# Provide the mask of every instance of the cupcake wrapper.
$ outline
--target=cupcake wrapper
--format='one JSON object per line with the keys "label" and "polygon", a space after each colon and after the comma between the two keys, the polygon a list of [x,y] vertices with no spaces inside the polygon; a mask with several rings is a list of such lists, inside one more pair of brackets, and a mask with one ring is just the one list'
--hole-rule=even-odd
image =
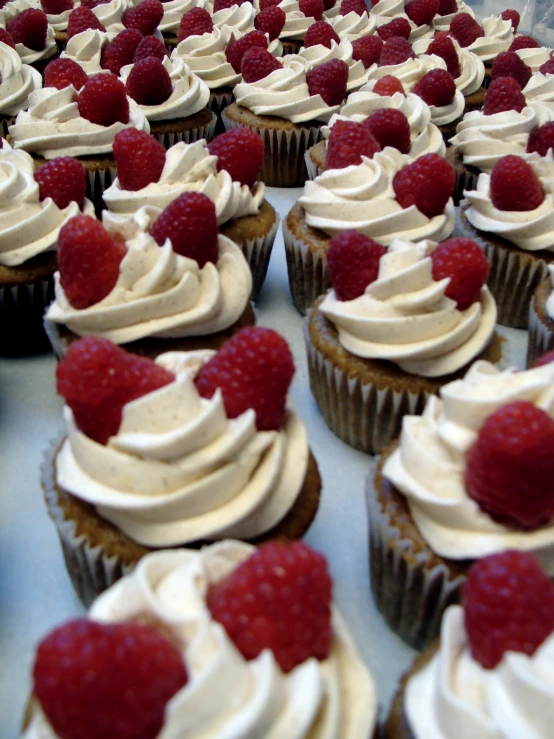
{"label": "cupcake wrapper", "polygon": [[221,116],[223,111],[234,101],[233,92],[227,92],[221,93],[215,92],[211,92],[210,99],[208,103],[208,107],[217,117],[216,125],[214,135],[219,135],[225,131],[225,127]]}
{"label": "cupcake wrapper", "polygon": [[308,150],[305,154],[305,160],[306,168],[308,176],[308,179],[313,180],[324,171],[318,167],[312,160],[310,156],[310,151]]}
{"label": "cupcake wrapper", "polygon": [[402,538],[399,529],[392,524],[382,507],[373,488],[373,470],[366,483],[366,498],[368,511],[371,587],[378,608],[391,628],[408,644],[417,649],[422,649],[439,635],[442,615],[448,606],[459,602],[461,587],[465,578],[459,576],[453,579],[446,565],[429,566],[429,557],[424,553],[415,553],[411,540]]}
{"label": "cupcake wrapper", "polygon": [[292,40],[288,41],[284,40],[280,40],[283,48],[283,56],[293,54],[297,54],[303,46],[304,42],[300,40],[298,41]]}
{"label": "cupcake wrapper", "polygon": [[274,224],[269,232],[264,236],[248,240],[238,244],[242,251],[251,270],[253,287],[250,300],[255,300],[261,289],[266,276],[274,242],[279,226],[280,218],[277,216]]}
{"label": "cupcake wrapper", "polygon": [[16,118],[13,116],[0,116],[0,136],[3,138],[7,138],[9,131],[9,127],[15,123]]}
{"label": "cupcake wrapper", "polygon": [[473,190],[477,188],[478,175],[465,170],[463,171],[457,171],[456,176],[456,182],[453,196],[454,205],[458,207],[460,203],[464,198],[464,190]]}
{"label": "cupcake wrapper", "polygon": [[212,119],[210,123],[199,127],[180,132],[170,133],[153,133],[151,130],[151,135],[162,144],[166,150],[170,148],[174,145],[180,142],[193,143],[200,139],[204,139],[209,142],[214,136],[217,120],[217,116],[212,113]]}
{"label": "cupcake wrapper", "polygon": [[534,365],[535,361],[545,353],[554,349],[554,334],[541,320],[535,311],[534,300],[532,300],[530,306],[528,344],[526,365],[529,369]]}
{"label": "cupcake wrapper", "polygon": [[288,228],[286,220],[284,220],[282,226],[285,248],[290,292],[294,303],[301,314],[305,314],[317,299],[329,289],[331,285],[327,270],[326,260],[320,254],[312,252],[304,242],[294,237]]}
{"label": "cupcake wrapper", "polygon": [[28,284],[22,284],[15,287],[6,287],[0,288],[0,356],[19,356],[47,351],[50,347],[49,341],[43,327],[43,315],[46,307],[54,297],[54,280],[53,276],[47,279],[40,279]]}
{"label": "cupcake wrapper", "polygon": [[101,212],[104,208],[103,199],[103,192],[110,186],[117,176],[117,171],[116,167],[110,167],[106,169],[86,170],[86,196],[94,205],[97,217],[101,217]]}

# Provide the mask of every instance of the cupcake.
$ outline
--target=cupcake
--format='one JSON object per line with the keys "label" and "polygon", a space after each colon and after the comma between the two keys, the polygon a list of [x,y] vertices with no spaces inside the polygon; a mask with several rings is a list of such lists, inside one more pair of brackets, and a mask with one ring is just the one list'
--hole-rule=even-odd
{"label": "cupcake", "polygon": [[554,533],[550,466],[554,457],[551,397],[554,386],[554,364],[521,372],[511,369],[500,371],[488,363],[475,362],[464,378],[442,387],[440,397],[431,396],[422,416],[405,416],[400,439],[385,451],[367,485],[372,588],[378,607],[391,627],[408,643],[420,649],[438,634],[442,611],[457,600],[471,562],[509,548],[532,552],[542,561],[549,576],[553,576]]}
{"label": "cupcake", "polygon": [[167,48],[171,53],[178,43],[178,36],[182,19],[189,12],[194,9],[205,9],[208,3],[203,0],[170,0],[167,2],[163,3],[163,17],[159,24],[158,28],[162,35]]}
{"label": "cupcake", "polygon": [[[302,3],[297,0],[281,0],[278,6],[285,14],[285,23],[279,35],[279,39],[283,47],[283,52],[285,55],[297,53],[302,48],[304,39],[307,31],[317,20],[321,20],[321,16],[317,18],[309,14],[310,12],[309,4]],[[306,14],[303,12],[302,7],[308,11]]]}
{"label": "cupcake", "polygon": [[[403,0],[382,0],[371,7],[371,15],[375,15],[377,26],[377,32],[385,37],[381,29],[394,21],[397,25],[398,20],[402,19],[406,28],[406,37],[412,43],[418,39],[433,37],[433,28],[434,8],[429,4],[425,6],[420,5],[419,9],[414,12],[415,6],[411,7]],[[396,36],[401,34],[389,32],[386,37]]]}
{"label": "cupcake", "polygon": [[[33,670],[33,696],[24,727],[24,739],[57,739],[71,726],[85,724],[90,736],[108,736],[114,725],[125,725],[128,736],[189,737],[235,735],[271,737],[370,739],[376,729],[377,700],[374,682],[343,619],[332,600],[332,583],[325,558],[302,542],[272,542],[257,548],[230,539],[197,551],[183,549],[149,554],[128,574],[94,602],[87,618],[60,625],[39,644]],[[55,694],[49,686],[49,676],[58,685]],[[278,565],[281,581],[277,583],[273,572]],[[280,597],[272,599],[276,588]],[[255,628],[261,622],[268,628]],[[102,712],[92,707],[101,704]]]}
{"label": "cupcake", "polygon": [[434,17],[432,23],[435,33],[448,32],[452,21],[455,15],[462,13],[470,15],[473,18],[475,18],[475,14],[470,5],[466,4],[463,0],[454,0],[450,2],[447,0],[442,0],[439,4],[439,9],[437,13]]}
{"label": "cupcake", "polygon": [[485,85],[490,77],[493,64],[498,54],[508,51],[514,39],[514,29],[510,19],[505,19],[501,16],[489,16],[478,22],[467,11],[455,15],[451,22],[448,30],[454,37],[462,48],[466,49],[480,58],[485,66]]}
{"label": "cupcake", "polygon": [[6,44],[0,41],[0,67],[2,71],[2,81],[0,85],[0,133],[3,137],[7,136],[9,127],[15,120],[15,116],[29,105],[29,95],[39,89],[42,83],[40,73],[28,65],[22,63],[17,51]]}
{"label": "cupcake", "polygon": [[554,311],[553,284],[554,265],[548,265],[548,275],[538,285],[530,305],[527,359],[527,367],[533,367],[539,358],[554,348]]}
{"label": "cupcake", "polygon": [[362,61],[353,58],[354,51],[352,43],[346,39],[340,39],[340,41],[330,40],[330,48],[324,44],[320,43],[301,48],[297,53],[291,56],[291,60],[296,59],[304,63],[307,71],[335,59],[343,61],[348,67],[347,94],[352,92],[363,86],[368,80],[368,70],[366,70]]}
{"label": "cupcake", "polygon": [[348,9],[348,4],[342,9],[342,1],[335,4],[330,13],[337,11],[335,15],[330,15],[329,11],[324,11],[324,19],[328,19],[328,21],[341,40],[342,38],[352,42],[358,39],[367,37],[374,34],[376,27],[376,17],[366,9],[359,13],[361,8]]}
{"label": "cupcake", "polygon": [[81,599],[87,603],[137,563],[148,551],[232,537],[256,542],[273,537],[300,538],[310,526],[319,504],[320,478],[309,448],[305,428],[286,397],[295,368],[287,343],[271,329],[248,328],[240,332],[216,353],[206,350],[166,353],[154,361],[128,354],[105,339],[89,337],[73,345],[57,370],[58,388],[68,403],[64,411],[67,437],[52,444],[45,458],[42,480],[48,511],[56,525],[70,577]]}
{"label": "cupcake", "polygon": [[57,55],[57,48],[54,35],[54,30],[50,24],[47,17],[41,10],[24,0],[13,0],[4,5],[0,10],[0,27],[5,28],[14,41],[15,48],[23,63],[32,66],[42,73],[48,60]]}

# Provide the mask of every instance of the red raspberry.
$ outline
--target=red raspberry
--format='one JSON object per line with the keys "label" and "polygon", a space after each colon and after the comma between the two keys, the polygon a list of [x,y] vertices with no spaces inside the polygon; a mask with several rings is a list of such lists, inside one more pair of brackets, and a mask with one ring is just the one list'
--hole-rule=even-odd
{"label": "red raspberry", "polygon": [[323,13],[323,0],[299,0],[299,10],[307,17],[313,17],[316,21],[321,20]]}
{"label": "red raspberry", "polygon": [[330,49],[331,49],[331,42],[334,41],[338,44],[341,43],[339,37],[331,25],[324,21],[318,21],[310,26],[306,33],[304,43],[305,48],[317,45],[322,45]]}
{"label": "red raspberry", "polygon": [[258,133],[246,127],[237,127],[217,136],[207,146],[210,154],[218,157],[216,166],[218,171],[225,170],[230,174],[233,180],[249,187],[253,187],[259,177],[263,163],[264,155],[264,144]]}
{"label": "red raspberry", "polygon": [[449,15],[457,13],[457,0],[439,0],[439,8],[436,15],[442,16]]}
{"label": "red raspberry", "polygon": [[74,5],[73,0],[41,0],[41,7],[42,11],[46,14],[53,15],[57,15],[73,9]]}
{"label": "red raspberry", "polygon": [[54,87],[60,90],[71,85],[78,91],[87,83],[88,77],[82,67],[76,62],[68,58],[58,58],[48,63],[44,71],[44,87]]}
{"label": "red raspberry", "polygon": [[397,200],[404,209],[415,205],[418,210],[429,218],[443,214],[446,204],[453,194],[456,181],[456,175],[453,168],[447,160],[437,154],[427,154],[417,159],[400,170],[393,179],[393,187]]}
{"label": "red raspberry", "polygon": [[404,63],[409,59],[415,59],[415,54],[410,44],[406,39],[399,37],[392,37],[385,42],[380,57],[380,66],[390,66]]}
{"label": "red raspberry", "polygon": [[340,105],[345,97],[349,71],[348,66],[343,60],[334,59],[323,64],[317,66],[307,72],[306,77],[310,96],[320,95],[324,101],[329,106],[333,106]]}
{"label": "red raspberry", "polygon": [[250,49],[256,47],[262,48],[267,50],[268,46],[268,40],[264,33],[258,30],[256,30],[247,34],[238,40],[228,44],[226,51],[226,58],[233,68],[236,73],[240,73],[241,69],[242,56]]}
{"label": "red raspberry", "polygon": [[539,44],[536,40],[531,37],[527,35],[522,35],[515,38],[508,50],[514,52],[521,49],[530,48],[539,48]]}
{"label": "red raspberry", "polygon": [[459,13],[454,16],[451,22],[449,30],[451,34],[455,37],[461,47],[465,48],[474,43],[476,39],[484,36],[484,31],[473,17],[467,13]]}
{"label": "red raspberry", "polygon": [[113,152],[117,167],[117,174],[121,188],[128,191],[136,191],[145,188],[148,184],[159,181],[166,159],[166,150],[157,140],[145,132],[132,128],[128,128],[116,134],[113,146]]}
{"label": "red raspberry", "polygon": [[223,9],[228,9],[234,5],[238,5],[238,6],[242,5],[244,0],[215,0],[213,7],[213,14]]}
{"label": "red raspberry", "polygon": [[82,32],[89,29],[96,29],[105,32],[106,30],[102,23],[98,19],[91,9],[81,6],[74,9],[69,15],[67,33],[69,39]]}
{"label": "red raspberry", "polygon": [[539,367],[554,362],[554,350],[552,350],[539,357],[534,363],[533,367]]}
{"label": "red raspberry", "polygon": [[125,248],[112,239],[99,221],[90,216],[80,215],[69,220],[61,229],[58,238],[58,259],[61,285],[70,304],[77,309],[85,309],[103,300],[113,289],[119,276],[119,265],[127,252]]}
{"label": "red raspberry", "polygon": [[110,1],[108,0],[81,0],[81,7],[85,7],[91,10],[103,4],[105,4]]}
{"label": "red raspberry", "polygon": [[397,78],[392,75],[385,75],[374,84],[373,92],[381,96],[390,97],[398,92],[405,95],[405,92],[401,82]]}
{"label": "red raspberry", "polygon": [[442,69],[433,69],[428,72],[418,81],[413,90],[413,93],[419,96],[429,105],[441,107],[451,104],[454,99],[456,91],[456,87],[453,76],[447,71]]}
{"label": "red raspberry", "polygon": [[221,390],[228,418],[235,418],[252,408],[256,414],[256,425],[258,430],[277,430],[281,428],[286,418],[286,398],[294,372],[294,364],[291,352],[285,339],[271,329],[258,327],[248,327],[241,330],[232,337],[200,371],[195,380],[198,391],[202,397],[211,398],[218,388]]}
{"label": "red raspberry", "polygon": [[123,25],[127,28],[134,28],[140,31],[144,36],[153,34],[161,21],[164,13],[163,6],[160,0],[143,0],[138,5],[128,10],[123,14],[122,21]]}
{"label": "red raspberry", "polygon": [[541,156],[546,156],[549,149],[554,149],[554,122],[550,122],[540,127],[535,127],[530,133],[527,146],[527,153],[537,152]]}
{"label": "red raspberry", "polygon": [[346,16],[348,13],[353,12],[359,16],[361,16],[369,11],[365,3],[365,0],[342,0],[339,12],[341,16]]}
{"label": "red raspberry", "polygon": [[122,67],[133,63],[134,53],[143,37],[141,32],[134,28],[130,28],[122,31],[116,35],[114,39],[105,46],[102,52],[101,63],[102,69],[108,70],[114,74],[119,75]]}
{"label": "red raspberry", "polygon": [[217,263],[219,256],[217,216],[214,203],[203,194],[194,192],[185,192],[165,208],[155,221],[150,230],[150,234],[159,245],[163,246],[167,238],[171,241],[174,252],[188,258],[196,260],[201,269],[208,262]]}
{"label": "red raspberry", "polygon": [[41,51],[45,49],[48,26],[48,22],[45,14],[41,10],[29,8],[24,10],[7,23],[6,30],[11,36],[15,44],[21,44],[32,50]]}
{"label": "red raspberry", "polygon": [[439,0],[408,0],[405,6],[405,13],[416,26],[430,25],[433,19],[438,12],[439,8]]}
{"label": "red raspberry", "polygon": [[497,78],[506,77],[511,77],[515,79],[523,90],[531,76],[532,72],[531,68],[523,62],[515,52],[506,51],[499,54],[493,63],[491,75],[493,80]]}
{"label": "red raspberry", "polygon": [[174,381],[175,376],[149,359],[131,354],[104,338],[90,336],[72,343],[56,372],[57,390],[72,410],[77,426],[85,435],[103,445],[117,433],[121,424],[123,407],[129,402],[161,388]]}
{"label": "red raspberry", "polygon": [[353,230],[348,230],[331,239],[327,254],[327,265],[332,285],[338,300],[343,301],[353,300],[364,294],[366,287],[378,278],[380,259],[387,252],[386,248],[368,237]]}
{"label": "red raspberry", "polygon": [[323,3],[324,11],[326,11],[330,10],[335,7],[337,0],[323,0]]}
{"label": "red raspberry", "polygon": [[368,69],[370,67],[374,64],[378,64],[383,45],[383,43],[378,35],[363,37],[352,42],[353,54],[353,59],[356,61],[362,61],[364,68]]}
{"label": "red raspberry", "polygon": [[514,34],[516,32],[519,26],[520,20],[520,16],[519,12],[513,9],[509,9],[502,11],[501,16],[502,19],[510,21],[512,25]]}
{"label": "red raspberry", "polygon": [[495,520],[506,525],[531,530],[550,522],[554,516],[554,421],[546,412],[527,401],[516,401],[502,407],[486,418],[479,431],[476,440],[466,454],[465,484],[468,495]]}
{"label": "red raspberry", "polygon": [[243,81],[247,83],[252,83],[264,78],[276,70],[284,68],[282,63],[268,52],[267,50],[259,47],[253,47],[245,52],[242,58],[241,65],[241,70]]}
{"label": "red raspberry", "polygon": [[543,202],[545,197],[543,188],[531,165],[518,156],[508,155],[498,160],[491,173],[490,180],[490,197],[495,208],[505,211],[530,211],[539,207]]}
{"label": "red raspberry", "polygon": [[155,36],[151,35],[143,38],[139,43],[135,51],[133,58],[133,64],[147,57],[152,56],[157,58],[163,61],[168,56],[168,52],[163,42]]}
{"label": "red raspberry", "polygon": [[180,42],[189,37],[196,35],[200,36],[206,33],[211,33],[213,30],[213,22],[209,13],[203,8],[196,7],[185,13],[181,20],[178,35],[178,41]]}
{"label": "red raspberry", "polygon": [[257,14],[254,20],[254,25],[256,29],[264,33],[267,33],[270,41],[277,40],[284,26],[286,18],[286,14],[281,8],[274,6],[264,9]]}
{"label": "red raspberry", "polygon": [[463,590],[464,621],[472,655],[485,669],[493,669],[499,664],[506,652],[519,652],[531,656],[554,629],[554,585],[547,575],[543,572],[538,561],[531,553],[509,550],[480,559],[470,569]]}
{"label": "red raspberry", "polygon": [[59,157],[48,161],[35,170],[34,179],[39,185],[40,201],[50,197],[60,209],[66,208],[71,202],[75,202],[82,208],[85,196],[86,180],[86,174],[82,163],[78,160],[71,157]]}
{"label": "red raspberry", "polygon": [[554,74],[554,59],[550,58],[547,62],[540,66],[539,71],[540,73],[545,75],[548,74]]}
{"label": "red raspberry", "polygon": [[12,37],[4,28],[0,27],[0,42],[3,43],[12,48],[15,49],[15,43]]}
{"label": "red raspberry", "polygon": [[325,165],[325,169],[340,169],[348,166],[361,164],[363,155],[371,159],[382,148],[366,127],[362,124],[350,121],[338,120],[331,129],[328,142]]}
{"label": "red raspberry", "polygon": [[127,94],[140,105],[159,105],[164,102],[171,96],[173,88],[171,79],[161,60],[155,57],[147,57],[134,64],[127,79],[126,86]]}
{"label": "red raspberry", "polygon": [[431,55],[432,54],[439,56],[444,60],[447,66],[447,71],[451,74],[454,79],[460,76],[461,70],[458,54],[450,37],[446,35],[436,36],[427,49],[427,54]]}
{"label": "red raspberry", "polygon": [[213,618],[221,623],[236,646],[247,660],[255,659],[263,649],[271,649],[282,671],[287,673],[311,657],[323,661],[329,656],[332,640],[331,609],[332,583],[325,558],[302,542],[273,541],[264,544],[232,572],[226,580],[212,589],[208,596],[208,605]]}
{"label": "red raspberry", "polygon": [[88,80],[79,93],[77,100],[79,112],[82,117],[98,125],[109,126],[117,122],[125,124],[129,123],[129,105],[123,83],[114,75],[110,73],[99,73]]}
{"label": "red raspberry", "polygon": [[387,146],[391,146],[397,149],[403,154],[407,154],[411,149],[410,126],[407,117],[399,110],[392,108],[383,108],[370,115],[362,124],[368,129],[383,150]]}
{"label": "red raspberry", "polygon": [[526,105],[526,101],[516,80],[511,77],[504,78],[500,77],[492,81],[486,91],[483,112],[484,115],[491,115],[510,110],[521,112]]}
{"label": "red raspberry", "polygon": [[470,239],[460,237],[450,239],[438,245],[431,255],[433,280],[438,281],[449,278],[449,282],[444,294],[456,302],[458,310],[463,311],[479,300],[482,289],[488,278],[490,267],[487,259],[483,251],[476,242]]}
{"label": "red raspberry", "polygon": [[379,36],[384,42],[393,37],[399,37],[409,39],[411,28],[409,21],[404,18],[396,18],[376,29]]}
{"label": "red raspberry", "polygon": [[262,11],[270,7],[274,7],[279,5],[282,0],[259,0],[259,5],[260,11]]}

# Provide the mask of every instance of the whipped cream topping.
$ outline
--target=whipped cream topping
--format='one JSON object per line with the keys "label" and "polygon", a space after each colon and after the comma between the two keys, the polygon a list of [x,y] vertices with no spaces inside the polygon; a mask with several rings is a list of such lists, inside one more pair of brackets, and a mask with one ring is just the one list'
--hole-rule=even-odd
{"label": "whipped cream topping", "polygon": [[528,104],[539,102],[544,104],[554,111],[554,74],[544,74],[537,72],[531,76],[527,84],[522,91]]}
{"label": "whipped cream topping", "polygon": [[342,41],[344,39],[351,41],[373,34],[376,28],[376,20],[374,16],[365,12],[360,17],[356,12],[352,11],[344,15],[337,15],[328,21]]}
{"label": "whipped cream topping", "polygon": [[[545,305],[545,309],[546,313],[550,318],[554,320],[554,290],[547,300]],[[548,270],[552,284],[554,285],[554,266],[548,264]]]}
{"label": "whipped cream topping", "polygon": [[191,36],[179,43],[172,53],[172,59],[179,57],[184,60],[193,73],[206,83],[210,90],[228,86],[235,86],[241,79],[241,75],[236,73],[226,57],[226,48],[232,36],[232,30],[226,26],[221,29],[215,27],[212,33],[207,33],[200,36]]}
{"label": "whipped cream topping", "polygon": [[[57,53],[57,49],[55,41],[54,29],[49,21],[47,29],[47,33],[44,48],[41,50],[34,50],[21,43],[16,43],[15,48],[23,63],[29,65],[42,60],[49,59]],[[31,3],[26,0],[13,0],[5,5],[0,10],[0,27],[6,27],[9,22],[22,12],[29,9],[35,9],[42,10],[40,3]],[[65,14],[69,17],[69,11]],[[65,23],[67,27],[67,18]]]}
{"label": "whipped cream topping", "polygon": [[[437,68],[446,69],[446,64],[442,58],[436,55],[427,55],[423,54],[416,58],[408,60],[399,64],[378,66],[373,64],[369,69],[369,79],[376,81],[387,75],[392,75],[400,80],[404,88],[405,92],[412,92],[419,79],[424,76],[427,72]],[[384,0],[380,0],[380,4]]]}
{"label": "whipped cream topping", "polygon": [[550,59],[551,55],[554,50],[551,48],[541,46],[537,48],[528,48],[520,49],[515,52],[526,65],[530,67],[533,73],[536,73],[542,65]]}
{"label": "whipped cream topping", "polygon": [[[4,5],[0,10],[0,26],[6,26],[6,23],[19,13],[30,8],[43,11],[40,0],[12,0]],[[46,13],[49,28],[55,31],[66,30],[71,10],[67,10],[57,14]]]}
{"label": "whipped cream topping", "polygon": [[281,32],[279,38],[285,40],[289,39],[302,41],[308,28],[316,21],[312,16],[305,16],[303,12],[300,10],[298,0],[283,0],[278,5],[286,14],[285,23]]}
{"label": "whipped cream topping", "polygon": [[526,251],[536,251],[541,250],[554,251],[554,244],[552,236],[554,229],[554,161],[552,156],[541,158],[536,153],[525,157],[536,173],[545,193],[544,201],[538,208],[528,211],[502,211],[495,208],[490,196],[490,175],[482,172],[478,178],[476,190],[464,191],[464,195],[469,203],[466,213],[467,218],[474,227],[482,231],[493,233],[507,240]]}
{"label": "whipped cream topping", "polygon": [[258,214],[264,199],[265,187],[263,183],[257,183],[252,189],[233,180],[229,172],[225,170],[217,171],[217,156],[210,155],[204,139],[190,144],[180,142],[167,150],[165,164],[158,182],[154,182],[137,191],[122,190],[118,177],[102,195],[108,210],[118,214],[132,215],[142,206],[155,206],[157,214],[184,192],[202,192],[215,203],[219,226],[234,218]]}
{"label": "whipped cream topping", "polygon": [[163,3],[164,14],[158,28],[163,33],[168,33],[177,35],[182,17],[186,13],[192,9],[198,7],[206,9],[207,4],[206,0],[169,0]]}
{"label": "whipped cream topping", "polygon": [[514,39],[513,29],[511,21],[502,19],[500,16],[491,16],[483,19],[480,23],[485,35],[476,39],[476,40],[466,48],[475,54],[484,62],[488,62],[492,63],[500,52],[507,51]]}
{"label": "whipped cream topping", "polygon": [[349,352],[362,358],[387,360],[397,364],[404,372],[427,377],[442,377],[460,369],[481,353],[490,341],[496,322],[496,305],[487,287],[482,288],[480,299],[465,310],[459,310],[453,300],[444,295],[450,279],[433,280],[431,254],[438,244],[429,240],[414,244],[396,238],[380,261],[378,279],[366,287],[363,295],[351,301],[339,301],[332,289],[318,308],[338,329],[339,342]]}
{"label": "whipped cream topping", "polygon": [[248,2],[244,2],[240,5],[233,5],[229,8],[224,8],[214,13],[212,4],[212,19],[214,26],[220,29],[227,27],[232,30],[236,38],[254,30],[254,18],[256,14],[252,3]]}
{"label": "whipped cream topping", "polygon": [[392,183],[395,173],[414,160],[387,146],[382,152],[378,152],[371,160],[362,156],[362,163],[341,169],[327,170],[313,180],[305,183],[304,193],[298,201],[303,208],[308,225],[320,229],[330,236],[334,236],[347,229],[354,229],[371,237],[387,247],[396,238],[414,241],[429,239],[439,242],[449,237],[454,229],[454,205],[450,198],[443,214],[430,218],[424,215],[414,206],[405,209],[396,201]]}
{"label": "whipped cream topping", "polygon": [[61,58],[68,58],[78,63],[89,76],[106,71],[101,68],[102,51],[112,35],[95,29],[88,29],[68,39],[65,50],[60,54]]}
{"label": "whipped cream topping", "polygon": [[23,63],[17,51],[4,43],[0,42],[0,68],[1,72],[0,95],[0,115],[15,116],[29,104],[29,96],[42,85],[41,75],[37,70]]}
{"label": "whipped cream topping", "polygon": [[450,606],[443,616],[439,649],[428,664],[410,678],[406,686],[405,707],[409,725],[416,739],[462,739],[471,735],[483,739],[519,739],[523,738],[546,739],[551,736],[554,717],[554,635],[549,636],[532,656],[512,651],[506,652],[501,662],[494,669],[485,669],[472,657],[464,622],[463,609],[459,606]]}
{"label": "whipped cream topping", "polygon": [[531,402],[554,418],[554,364],[520,372],[512,369],[500,371],[488,362],[476,361],[463,378],[441,387],[440,397],[430,396],[422,416],[404,416],[398,449],[384,462],[383,475],[406,496],[413,518],[421,534],[433,551],[443,557],[457,560],[476,559],[507,549],[531,551],[536,555],[549,575],[554,576],[554,523],[533,531],[518,531],[496,522],[468,496],[464,483],[465,455],[475,440],[484,420],[502,406],[520,400]]}
{"label": "whipped cream topping", "polygon": [[[410,27],[410,34],[408,40],[412,43],[417,40],[427,38],[431,39],[433,36],[433,27],[430,25],[417,26],[403,11],[391,17],[387,15],[376,15],[376,25],[378,29],[382,26],[388,24],[394,19],[403,19],[407,21]],[[374,9],[373,7],[371,13],[373,14]]]}
{"label": "whipped cream topping", "polygon": [[404,0],[381,0],[376,5],[371,6],[371,14],[375,16],[378,19],[386,18],[385,22],[389,22],[394,18],[404,16],[404,8],[405,4]]}
{"label": "whipped cream topping", "polygon": [[438,106],[430,105],[431,118],[433,123],[437,126],[440,126],[448,124],[461,118],[463,115],[465,107],[465,100],[464,95],[461,89],[457,88],[455,94],[454,98],[450,104],[443,106]]}
{"label": "whipped cream topping", "polygon": [[[282,672],[270,650],[265,650],[254,660],[246,661],[238,651],[221,625],[212,618],[207,605],[207,597],[210,587],[218,584],[252,554],[254,547],[229,539],[198,551],[176,550],[152,553],[143,558],[132,573],[120,580],[97,599],[90,610],[90,618],[107,623],[132,620],[160,623],[181,652],[188,672],[188,682],[167,704],[164,724],[158,739],[181,739],[186,736],[210,739],[242,739],[247,736],[268,739],[359,739],[371,736],[376,721],[377,703],[374,683],[340,614],[332,607],[333,638],[329,657],[324,661],[309,659],[287,674]],[[30,727],[24,735],[25,739],[56,739],[38,706]]]}
{"label": "whipped cream topping", "polygon": [[347,91],[358,89],[368,81],[368,72],[361,61],[355,61],[353,58],[353,49],[351,41],[342,38],[338,45],[335,41],[331,41],[331,48],[319,44],[306,48],[302,48],[297,54],[289,55],[288,64],[293,60],[297,60],[304,64],[307,72],[317,66],[335,59],[341,60],[347,64],[349,68],[349,74],[347,84]]}
{"label": "whipped cream topping", "polygon": [[208,335],[218,332],[234,324],[245,310],[252,288],[251,272],[239,247],[226,237],[219,235],[219,258],[217,264],[209,262],[201,269],[195,260],[176,254],[168,238],[161,248],[144,228],[152,223],[159,211],[152,212],[143,207],[130,219],[111,219],[108,213],[104,218],[104,225],[110,233],[124,236],[127,253],[120,265],[118,279],[112,291],[101,301],[85,309],[76,309],[71,306],[60,283],[59,272],[55,276],[55,299],[45,315],[51,321],[62,324],[78,335],[92,335],[105,337],[118,344],[124,344],[147,337],[169,338]]}
{"label": "whipped cream topping", "polygon": [[132,0],[109,0],[109,2],[103,3],[91,9],[107,32],[120,33],[125,27],[122,21],[123,16],[127,10],[132,9],[137,3]]}
{"label": "whipped cream topping", "polygon": [[29,108],[19,113],[14,124],[9,128],[14,148],[38,154],[48,160],[62,155],[76,157],[94,154],[111,153],[115,135],[126,128],[132,127],[149,132],[149,125],[139,106],[129,97],[129,122],[125,124],[118,122],[106,127],[93,123],[80,116],[76,99],[76,92],[72,85],[60,90],[50,87],[33,91],[29,97]]}
{"label": "whipped cream topping", "polygon": [[436,32],[444,32],[449,31],[451,22],[455,15],[459,13],[466,13],[475,18],[474,10],[462,0],[457,0],[457,9],[455,13],[447,14],[443,16],[437,15],[433,18],[433,27]]}
{"label": "whipped cream topping", "polygon": [[[455,80],[456,88],[462,92],[464,96],[468,96],[476,92],[482,85],[485,74],[485,69],[483,61],[474,53],[460,46],[455,38],[451,39],[458,57],[460,65],[460,74]],[[433,39],[429,38],[416,41],[412,46],[416,54],[425,54]]]}

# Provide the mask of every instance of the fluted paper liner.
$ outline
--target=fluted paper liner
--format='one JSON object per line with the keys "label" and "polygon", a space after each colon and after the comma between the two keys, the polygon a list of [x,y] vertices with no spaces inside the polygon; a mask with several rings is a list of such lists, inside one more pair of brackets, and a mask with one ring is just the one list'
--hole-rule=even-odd
{"label": "fluted paper liner", "polygon": [[47,306],[54,297],[54,280],[53,275],[47,279],[41,279],[11,287],[6,286],[0,288],[0,356],[18,356],[46,351],[49,347],[49,342],[43,327],[43,315]]}
{"label": "fluted paper liner", "polygon": [[117,168],[115,166],[102,169],[89,170],[85,168],[86,176],[86,197],[93,203],[97,216],[99,217],[104,206],[103,201],[103,192],[110,187],[117,175]]}
{"label": "fluted paper liner", "polygon": [[[526,366],[531,369],[537,359],[554,348],[554,322],[546,317],[550,322],[551,325],[541,319],[537,312],[535,303],[537,299],[536,293],[530,305],[529,322],[528,344]],[[551,290],[551,283],[549,279],[549,281]]]}
{"label": "fluted paper liner", "polygon": [[252,239],[249,239],[237,244],[242,251],[249,266],[252,274],[252,291],[250,299],[255,300],[259,293],[265,280],[273,246],[280,222],[279,216],[276,213],[276,219],[269,232],[264,236]]}
{"label": "fluted paper liner", "polygon": [[458,206],[464,198],[464,190],[472,190],[476,189],[479,175],[478,173],[473,173],[466,169],[462,171],[460,167],[456,171],[456,182],[453,197],[452,195],[455,206]]}
{"label": "fluted paper liner", "polygon": [[305,162],[308,175],[308,179],[313,180],[318,176],[323,173],[323,170],[315,164],[310,155],[311,149],[305,152]]}
{"label": "fluted paper liner", "polygon": [[295,237],[289,229],[285,218],[282,225],[290,290],[293,301],[298,310],[304,315],[318,297],[326,292],[331,286],[326,260],[322,254],[314,253],[305,242]]}
{"label": "fluted paper liner", "polygon": [[171,132],[157,133],[151,130],[151,135],[164,146],[166,150],[178,143],[183,142],[190,144],[202,139],[209,141],[213,138],[217,122],[217,117],[212,111],[212,119],[209,124],[178,132]]}
{"label": "fluted paper liner", "polygon": [[219,92],[216,90],[212,90],[209,98],[208,108],[220,119],[223,111],[232,103],[234,99],[232,91],[230,92]]}

